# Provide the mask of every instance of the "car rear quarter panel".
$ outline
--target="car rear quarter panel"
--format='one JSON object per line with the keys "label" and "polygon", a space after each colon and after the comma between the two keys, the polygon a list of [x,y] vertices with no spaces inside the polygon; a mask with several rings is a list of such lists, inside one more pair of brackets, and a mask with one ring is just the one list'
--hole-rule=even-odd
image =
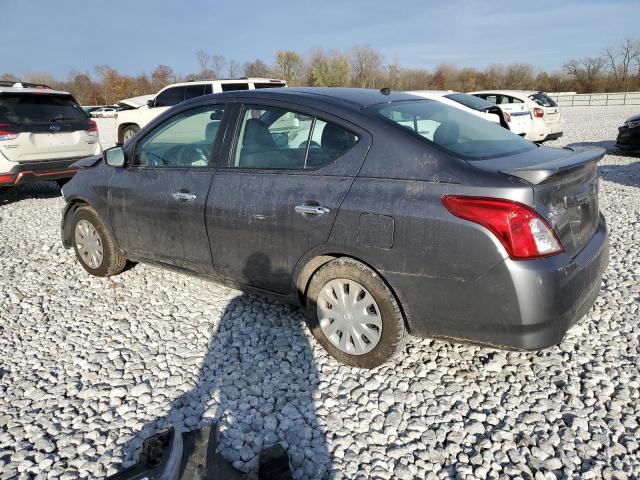
{"label": "car rear quarter panel", "polygon": [[389,284],[399,299],[412,332],[424,335],[435,334],[459,318],[468,318],[471,306],[478,305],[476,295],[484,295],[482,317],[495,315],[496,309],[517,310],[517,303],[510,284],[483,284],[479,280],[509,257],[497,238],[482,226],[455,217],[442,205],[441,198],[445,195],[469,195],[499,197],[527,203],[532,203],[532,188],[523,182],[504,175],[482,172],[457,159],[451,158],[439,151],[424,145],[408,145],[398,150],[399,144],[391,140],[374,143],[360,174],[355,180],[341,207],[329,240],[329,249],[358,258],[376,269]]}

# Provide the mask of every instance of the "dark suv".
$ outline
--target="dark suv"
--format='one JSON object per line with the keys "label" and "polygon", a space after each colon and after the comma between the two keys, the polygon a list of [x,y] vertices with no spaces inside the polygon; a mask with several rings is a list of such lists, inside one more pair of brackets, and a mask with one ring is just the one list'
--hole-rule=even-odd
{"label": "dark suv", "polygon": [[315,337],[336,359],[352,365],[373,368],[401,350],[406,334],[447,337],[518,349],[539,349],[559,342],[569,327],[586,313],[596,299],[609,252],[605,222],[598,210],[596,165],[604,150],[538,147],[503,128],[447,105],[406,94],[355,89],[288,89],[225,93],[194,99],[176,106],[143,129],[124,149],[115,146],[102,156],[78,162],[79,172],[63,191],[68,203],[62,218],[63,245],[74,248],[83,267],[93,275],[108,276],[122,272],[127,260],[150,262],[199,274],[223,283],[306,305]]}

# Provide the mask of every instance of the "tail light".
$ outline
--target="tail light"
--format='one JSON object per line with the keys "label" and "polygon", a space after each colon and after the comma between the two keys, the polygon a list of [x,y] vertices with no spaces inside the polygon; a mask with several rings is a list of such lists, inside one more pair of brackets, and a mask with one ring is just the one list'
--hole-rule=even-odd
{"label": "tail light", "polygon": [[443,196],[442,203],[455,216],[481,225],[490,230],[500,241],[512,259],[534,259],[553,255],[563,252],[563,248],[551,226],[536,212],[532,208],[520,203],[503,199],[463,196]]}
{"label": "tail light", "polygon": [[13,176],[11,175],[0,175],[0,185],[5,184],[11,184],[13,180]]}
{"label": "tail light", "polygon": [[507,112],[503,112],[505,121],[508,123],[510,123],[512,120],[511,115]]}
{"label": "tail light", "polygon": [[533,110],[533,116],[537,118],[543,118],[544,116],[544,112],[542,108],[536,107]]}
{"label": "tail light", "polygon": [[13,125],[6,123],[0,123],[0,141],[15,140],[18,136],[20,132],[16,132],[12,129]]}
{"label": "tail light", "polygon": [[88,135],[94,136],[98,137],[98,128],[96,122],[92,120],[89,120],[88,123],[87,128],[84,130],[86,131]]}

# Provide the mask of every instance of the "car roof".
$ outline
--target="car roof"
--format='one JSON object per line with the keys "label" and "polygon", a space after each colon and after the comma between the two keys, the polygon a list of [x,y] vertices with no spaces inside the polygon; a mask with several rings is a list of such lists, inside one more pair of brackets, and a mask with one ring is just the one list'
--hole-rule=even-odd
{"label": "car roof", "polygon": [[71,95],[69,92],[56,90],[47,88],[33,88],[11,87],[0,87],[0,93],[17,93],[48,94],[67,95]]}
{"label": "car roof", "polygon": [[542,93],[538,91],[522,90],[508,90],[492,89],[490,90],[485,90],[470,92],[470,94],[475,94],[479,93],[486,94],[503,94],[512,96],[516,97],[520,96],[527,97],[530,95],[537,93]]}
{"label": "car roof", "polygon": [[325,104],[345,107],[358,110],[372,105],[404,100],[426,100],[406,92],[398,92],[390,91],[386,95],[379,90],[374,89],[354,88],[314,87],[290,87],[284,88],[249,90],[236,91],[213,94],[216,98],[223,97],[251,97],[289,101],[293,101],[306,99]]}

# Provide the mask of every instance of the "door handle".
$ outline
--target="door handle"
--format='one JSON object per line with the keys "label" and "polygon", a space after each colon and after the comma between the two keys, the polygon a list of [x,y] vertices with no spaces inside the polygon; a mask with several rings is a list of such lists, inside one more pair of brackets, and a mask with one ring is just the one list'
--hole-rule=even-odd
{"label": "door handle", "polygon": [[326,207],[314,205],[299,205],[295,207],[295,211],[298,213],[312,215],[325,215],[330,213],[330,209]]}
{"label": "door handle", "polygon": [[176,201],[189,202],[190,202],[196,199],[196,195],[191,193],[183,192],[177,192],[172,194],[172,196]]}

